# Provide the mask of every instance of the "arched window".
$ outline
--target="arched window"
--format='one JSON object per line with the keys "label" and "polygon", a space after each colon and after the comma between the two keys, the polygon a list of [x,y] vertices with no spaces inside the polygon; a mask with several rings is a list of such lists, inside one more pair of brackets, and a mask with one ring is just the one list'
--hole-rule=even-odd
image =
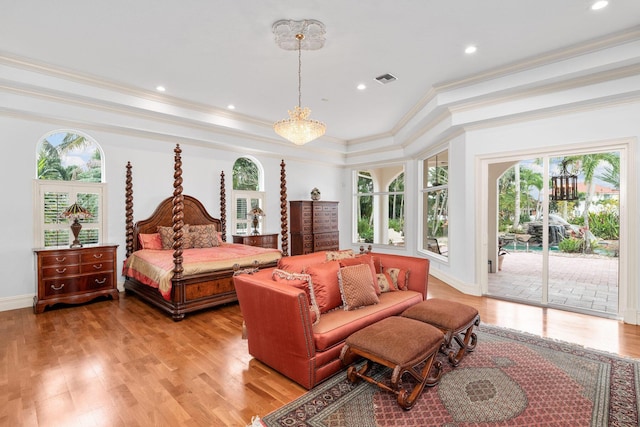
{"label": "arched window", "polygon": [[[265,200],[265,194],[263,190],[263,171],[261,165],[257,160],[247,157],[240,157],[235,162],[233,166],[233,191],[232,196],[235,213],[233,216],[233,234],[239,235],[258,234],[262,234],[264,227],[264,214],[258,214],[264,212]],[[253,222],[255,218],[258,222]]]}
{"label": "arched window", "polygon": [[[82,226],[78,239],[81,244],[96,244],[101,242],[106,231],[106,223],[103,212],[105,192],[104,156],[101,148],[97,142],[87,135],[74,130],[61,130],[48,133],[39,141],[36,151],[36,177],[34,184],[36,219],[35,246],[52,247],[69,245],[74,239],[69,226],[77,219]],[[80,210],[68,209],[75,204]]]}
{"label": "arched window", "polygon": [[355,176],[355,193],[354,191],[356,213],[355,218],[357,222],[355,241],[361,243],[371,243],[383,245],[404,246],[404,165],[394,165],[367,169],[354,170]]}

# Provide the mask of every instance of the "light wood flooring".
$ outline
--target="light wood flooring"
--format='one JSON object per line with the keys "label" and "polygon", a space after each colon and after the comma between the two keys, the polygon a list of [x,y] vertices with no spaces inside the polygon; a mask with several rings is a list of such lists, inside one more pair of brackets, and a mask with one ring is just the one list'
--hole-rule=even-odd
{"label": "light wood flooring", "polygon": [[[132,296],[122,294],[119,301],[99,301],[79,306],[62,307],[35,316],[30,308],[0,312],[0,426],[246,426],[254,415],[263,416],[303,394],[305,390],[249,356],[246,342],[241,337],[242,318],[238,305],[234,304],[189,315],[178,323]],[[449,298],[477,307],[484,323],[507,327],[633,357],[640,358],[640,328],[613,320],[554,310],[527,306],[483,297],[466,296],[432,277],[429,284],[429,297]]]}

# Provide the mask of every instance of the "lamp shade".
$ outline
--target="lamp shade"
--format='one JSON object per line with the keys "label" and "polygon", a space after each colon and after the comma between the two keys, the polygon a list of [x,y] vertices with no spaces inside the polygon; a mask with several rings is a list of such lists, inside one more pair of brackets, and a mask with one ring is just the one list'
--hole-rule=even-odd
{"label": "lamp shade", "polygon": [[92,217],[91,213],[86,209],[82,207],[76,202],[71,205],[63,212],[61,216],[68,218],[79,219],[83,219]]}

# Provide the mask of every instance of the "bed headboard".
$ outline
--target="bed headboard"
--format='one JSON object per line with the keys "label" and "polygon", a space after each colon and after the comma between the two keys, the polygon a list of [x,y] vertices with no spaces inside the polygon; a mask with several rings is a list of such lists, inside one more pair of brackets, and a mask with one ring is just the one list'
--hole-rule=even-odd
{"label": "bed headboard", "polygon": [[[147,219],[136,222],[133,232],[133,251],[140,249],[139,246],[138,233],[146,234],[157,233],[157,226],[162,226],[173,227],[173,197],[168,197],[161,202],[151,216]],[[184,195],[184,207],[183,212],[184,220],[184,224],[195,225],[206,225],[213,224],[216,226],[216,230],[221,231],[221,221],[209,215],[201,202],[192,196]]]}

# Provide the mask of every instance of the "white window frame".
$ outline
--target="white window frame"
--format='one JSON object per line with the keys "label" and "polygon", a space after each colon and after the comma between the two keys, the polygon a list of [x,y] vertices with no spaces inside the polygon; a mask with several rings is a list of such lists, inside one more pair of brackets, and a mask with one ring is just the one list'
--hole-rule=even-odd
{"label": "white window frame", "polygon": [[[34,179],[34,199],[33,204],[35,209],[34,222],[34,247],[44,247],[45,243],[44,231],[51,229],[68,229],[70,224],[45,224],[44,201],[44,197],[45,193],[53,192],[62,193],[69,193],[69,203],[71,204],[75,202],[79,193],[92,193],[98,195],[98,204],[97,221],[90,223],[83,223],[83,229],[98,229],[98,242],[104,242],[105,236],[107,235],[106,202],[107,187],[106,183],[100,183],[72,181],[40,180]],[[66,246],[72,242],[69,241]],[[70,231],[70,239],[72,235]]]}
{"label": "white window frame", "polygon": [[[448,160],[450,157],[450,151],[448,147],[444,147],[420,159],[419,174],[420,195],[419,212],[419,218],[421,219],[418,224],[419,233],[418,246],[418,252],[422,254],[448,262],[449,258],[448,251],[449,253],[449,230],[447,230],[447,242],[446,249],[440,248],[441,254],[436,253],[432,247],[431,249],[425,244],[426,232],[424,222],[425,215],[428,215],[425,211],[426,205],[426,199],[430,193],[447,190],[447,219],[450,215],[449,210],[450,205],[449,178],[446,183],[435,186],[425,186],[426,175],[429,173],[424,166],[426,161],[431,158],[446,152]],[[448,161],[447,168],[448,176],[450,176],[450,161]]]}
{"label": "white window frame", "polygon": [[[259,199],[259,207],[265,211],[266,193],[263,191],[233,190],[232,193],[232,210],[233,214],[232,221],[232,235],[239,235],[238,228],[239,224],[247,224],[247,235],[251,235],[253,230],[252,222],[252,218],[247,217],[243,218],[237,218],[237,211],[238,201],[244,199],[247,201],[247,207],[251,207],[251,199]],[[264,216],[259,218],[258,227],[259,234],[264,234],[265,223]]]}

